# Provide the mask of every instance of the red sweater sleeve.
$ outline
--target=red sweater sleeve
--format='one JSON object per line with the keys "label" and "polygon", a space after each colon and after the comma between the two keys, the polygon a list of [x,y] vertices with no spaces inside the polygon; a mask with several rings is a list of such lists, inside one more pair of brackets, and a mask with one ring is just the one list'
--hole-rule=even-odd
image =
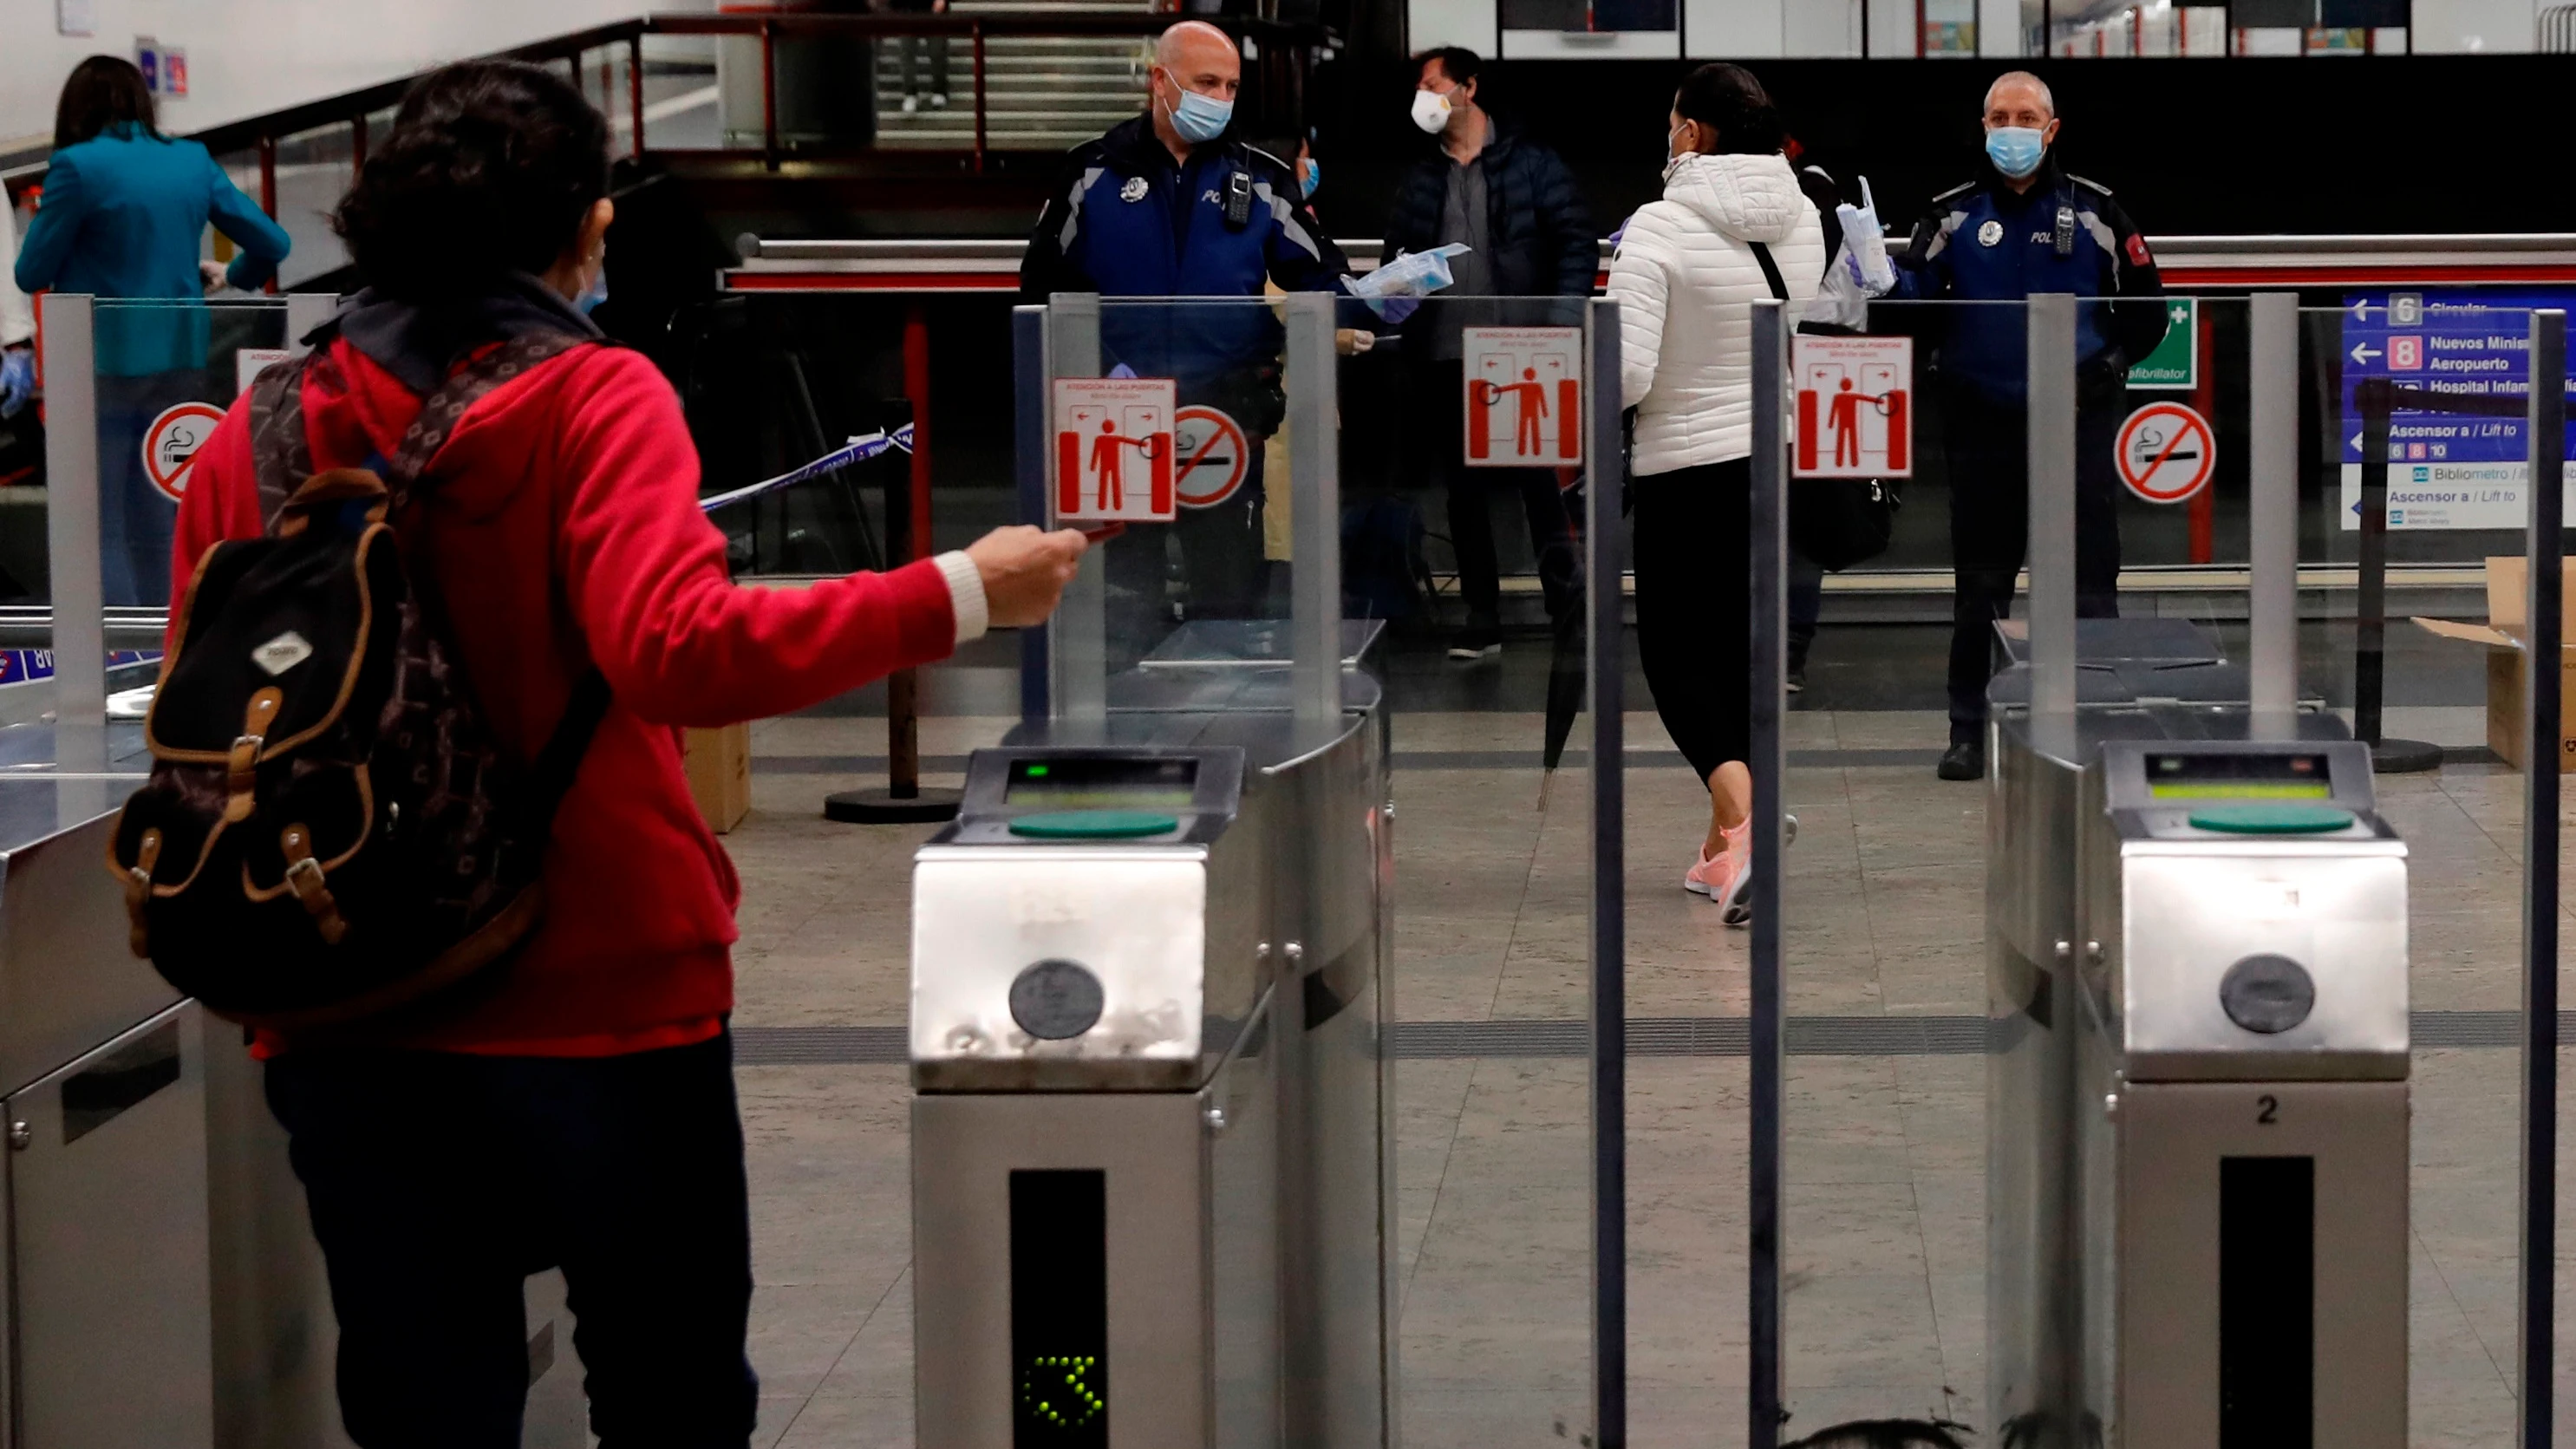
{"label": "red sweater sleeve", "polygon": [[722,533],[698,508],[699,462],[676,397],[663,377],[638,352],[604,348],[569,360],[576,372],[564,385],[562,454],[567,484],[558,496],[557,569],[595,662],[624,706],[656,724],[714,726],[799,710],[904,668],[944,659],[954,648],[955,618],[946,582],[934,563],[924,560],[885,574],[858,574],[795,588],[740,587],[729,580]]}

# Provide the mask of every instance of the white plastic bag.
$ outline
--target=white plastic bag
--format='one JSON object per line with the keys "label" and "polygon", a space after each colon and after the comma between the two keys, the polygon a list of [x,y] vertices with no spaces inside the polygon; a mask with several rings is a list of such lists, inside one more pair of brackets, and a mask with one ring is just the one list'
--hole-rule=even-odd
{"label": "white plastic bag", "polygon": [[1403,253],[1364,276],[1344,278],[1348,291],[1369,304],[1383,319],[1397,322],[1412,311],[1420,299],[1453,284],[1450,259],[1471,250],[1465,243],[1451,243],[1420,253]]}

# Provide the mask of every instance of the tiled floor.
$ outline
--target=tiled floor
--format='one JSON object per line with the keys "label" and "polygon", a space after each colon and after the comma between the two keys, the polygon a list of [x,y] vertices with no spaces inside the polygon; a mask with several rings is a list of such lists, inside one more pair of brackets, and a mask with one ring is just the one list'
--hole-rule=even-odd
{"label": "tiled floor", "polygon": [[[1405,1441],[1482,1449],[1568,1444],[1584,1432],[1588,1391],[1587,1140],[1581,1059],[1406,1059],[1397,1070]],[[1983,1424],[1983,1064],[1976,1056],[1792,1057],[1788,1082],[1791,1432],[1864,1415],[1941,1415]],[[739,1073],[751,1145],[758,1281],[752,1351],[764,1383],[762,1443],[793,1448],[909,1444],[911,1412],[904,1073],[887,1066],[745,1066]],[[1572,769],[1538,810],[1538,771],[1484,763],[1538,747],[1539,718],[1481,704],[1398,714],[1399,1019],[1449,1021],[1585,1016],[1586,792]],[[1787,790],[1803,829],[1788,866],[1792,1013],[1953,1016],[1982,1010],[1982,795],[1915,764],[1794,767]],[[1740,1057],[1634,1059],[1629,1101],[1632,1442],[1645,1446],[1743,1442],[1746,1066]],[[907,859],[926,829],[843,827],[819,819],[819,796],[867,780],[813,771],[884,751],[881,721],[800,717],[758,727],[753,817],[728,842],[745,880],[738,1025],[893,1025],[903,1020]],[[2419,1051],[2415,1151],[2413,1442],[2425,1446],[2509,1444],[2513,1403],[2516,1057],[2509,1049]],[[2437,775],[2383,779],[2383,806],[2411,842],[2416,1007],[2500,1010],[2518,1002],[2519,779],[2494,765],[2455,765]],[[1658,752],[1629,771],[1628,1010],[1635,1016],[1740,1016],[1747,1008],[1745,937],[1677,887],[1706,804],[1650,713],[1629,718],[1630,749]],[[1944,725],[1933,712],[1839,710],[1793,714],[1790,747],[1804,753],[1938,750]],[[2390,729],[2463,746],[2483,742],[2483,711],[2457,705],[2395,714]],[[924,723],[924,752],[952,756],[999,737],[1006,720],[955,716]]]}

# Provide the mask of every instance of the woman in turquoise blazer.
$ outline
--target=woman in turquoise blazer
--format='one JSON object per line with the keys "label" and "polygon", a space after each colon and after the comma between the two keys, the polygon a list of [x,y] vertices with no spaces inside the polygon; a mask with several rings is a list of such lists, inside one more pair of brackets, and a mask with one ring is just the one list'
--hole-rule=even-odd
{"label": "woman in turquoise blazer", "polygon": [[224,276],[236,288],[264,285],[290,250],[289,235],[237,189],[201,144],[158,133],[150,94],[139,69],[118,57],[94,56],[75,66],[58,103],[55,143],[39,208],[20,249],[13,274],[21,290],[93,294],[102,300],[156,300],[177,305],[99,308],[95,332],[100,459],[100,501],[105,597],[108,604],[166,604],[169,548],[176,503],[151,483],[141,451],[145,433],[162,410],[185,401],[230,401],[232,388],[212,384],[205,373],[210,329],[201,259],[204,230],[210,222],[241,249]]}

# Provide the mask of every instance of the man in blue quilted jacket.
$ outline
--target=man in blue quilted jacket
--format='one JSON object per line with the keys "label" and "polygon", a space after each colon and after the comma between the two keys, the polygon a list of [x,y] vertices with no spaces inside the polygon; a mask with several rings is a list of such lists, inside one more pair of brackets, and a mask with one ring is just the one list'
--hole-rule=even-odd
{"label": "man in blue quilted jacket", "polygon": [[1453,284],[1409,320],[1404,342],[1421,475],[1447,484],[1449,522],[1468,621],[1449,649],[1450,658],[1469,662],[1499,652],[1499,567],[1491,514],[1493,489],[1511,488],[1521,499],[1551,618],[1574,606],[1575,553],[1554,470],[1465,467],[1463,461],[1461,331],[1472,325],[1580,325],[1577,303],[1481,303],[1470,299],[1581,298],[1591,295],[1601,259],[1593,220],[1569,169],[1558,155],[1479,105],[1481,60],[1472,50],[1447,46],[1418,55],[1411,118],[1438,143],[1404,176],[1385,227],[1386,258],[1460,242],[1470,249],[1452,259]]}

